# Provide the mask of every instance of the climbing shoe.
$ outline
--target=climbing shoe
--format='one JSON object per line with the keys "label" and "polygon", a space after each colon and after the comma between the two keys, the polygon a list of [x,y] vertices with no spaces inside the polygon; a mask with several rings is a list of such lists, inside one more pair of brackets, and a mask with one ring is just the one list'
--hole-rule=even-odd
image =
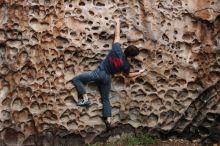
{"label": "climbing shoe", "polygon": [[87,99],[80,99],[77,104],[79,106],[89,106],[91,104],[89,100]]}

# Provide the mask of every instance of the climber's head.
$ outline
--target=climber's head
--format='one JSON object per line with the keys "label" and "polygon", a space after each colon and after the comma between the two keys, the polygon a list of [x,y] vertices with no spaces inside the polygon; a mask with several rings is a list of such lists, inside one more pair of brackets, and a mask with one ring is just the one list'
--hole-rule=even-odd
{"label": "climber's head", "polygon": [[137,46],[131,45],[129,46],[125,49],[124,53],[127,58],[132,58],[138,55],[140,51],[139,52],[139,48],[135,47]]}

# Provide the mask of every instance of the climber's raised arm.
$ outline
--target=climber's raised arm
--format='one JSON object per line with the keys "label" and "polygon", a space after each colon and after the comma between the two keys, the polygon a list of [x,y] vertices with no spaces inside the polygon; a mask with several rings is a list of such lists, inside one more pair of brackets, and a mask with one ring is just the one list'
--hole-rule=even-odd
{"label": "climber's raised arm", "polygon": [[114,43],[119,42],[120,42],[120,18],[116,16],[114,19],[116,23],[115,32]]}

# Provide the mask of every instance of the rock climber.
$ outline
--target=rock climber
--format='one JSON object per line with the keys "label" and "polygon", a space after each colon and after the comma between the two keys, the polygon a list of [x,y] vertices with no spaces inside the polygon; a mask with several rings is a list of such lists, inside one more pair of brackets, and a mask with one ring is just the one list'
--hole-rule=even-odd
{"label": "rock climber", "polygon": [[73,78],[71,81],[75,86],[78,93],[79,100],[77,104],[80,106],[87,106],[91,104],[88,98],[84,85],[90,81],[94,81],[97,85],[101,96],[101,100],[103,105],[103,110],[102,112],[103,116],[102,118],[107,128],[110,128],[111,124],[111,118],[112,114],[111,111],[111,107],[109,99],[109,95],[111,87],[111,78],[116,74],[123,73],[125,77],[134,77],[139,75],[145,71],[145,69],[144,68],[136,72],[130,72],[130,65],[129,63],[130,59],[136,57],[139,53],[139,49],[135,46],[131,45],[126,48],[122,52],[122,48],[120,46],[120,20],[119,16],[114,18],[116,24],[115,31],[114,41],[112,47],[112,48],[106,57],[96,69],[92,71],[82,73]]}

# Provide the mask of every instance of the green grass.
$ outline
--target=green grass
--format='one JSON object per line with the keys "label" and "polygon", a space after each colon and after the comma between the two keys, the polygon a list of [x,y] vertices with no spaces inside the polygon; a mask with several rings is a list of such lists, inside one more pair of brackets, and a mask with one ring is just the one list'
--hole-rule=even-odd
{"label": "green grass", "polygon": [[119,137],[121,138],[113,138],[109,139],[107,143],[104,144],[98,143],[90,145],[86,145],[89,146],[146,146],[157,143],[157,139],[147,134],[139,134],[136,136],[133,134],[123,134]]}

